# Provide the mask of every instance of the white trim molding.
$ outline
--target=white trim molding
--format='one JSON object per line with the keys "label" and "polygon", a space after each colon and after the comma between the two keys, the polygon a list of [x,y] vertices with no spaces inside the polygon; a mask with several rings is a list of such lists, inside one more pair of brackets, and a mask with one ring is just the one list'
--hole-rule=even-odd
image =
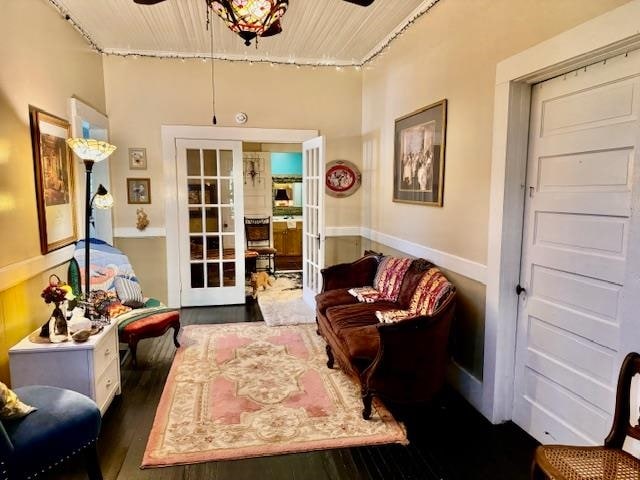
{"label": "white trim molding", "polygon": [[621,6],[502,61],[497,65],[494,104],[494,115],[488,241],[487,283],[485,323],[484,370],[481,401],[477,404],[472,397],[468,399],[494,424],[510,419],[512,415],[517,313],[517,299],[514,289],[520,274],[522,219],[524,204],[523,184],[527,158],[526,152],[529,126],[529,108],[532,84],[625,52],[640,46],[640,0],[633,0]]}
{"label": "white trim molding", "polygon": [[73,255],[75,249],[75,245],[70,245],[43,256],[38,256],[0,268],[0,291],[6,290],[50,269],[54,268],[70,260]]}
{"label": "white trim molding", "polygon": [[239,127],[191,126],[162,125],[161,130],[163,166],[164,175],[165,217],[166,240],[168,305],[172,307],[180,307],[180,261],[176,252],[180,252],[177,194],[176,140],[181,139],[199,139],[240,141],[262,143],[300,143],[318,136],[318,130],[304,130],[270,129]]}
{"label": "white trim molding", "polygon": [[478,282],[482,284],[486,284],[486,265],[419,244],[364,227],[349,226],[347,227],[327,227],[326,232],[326,237],[355,236],[360,236],[365,238],[385,245],[412,256],[424,258],[445,269],[449,270]]}
{"label": "white trim molding", "polygon": [[166,229],[163,227],[157,227],[147,228],[141,231],[136,228],[132,227],[118,227],[114,229],[114,238],[138,238],[161,237],[166,237]]}

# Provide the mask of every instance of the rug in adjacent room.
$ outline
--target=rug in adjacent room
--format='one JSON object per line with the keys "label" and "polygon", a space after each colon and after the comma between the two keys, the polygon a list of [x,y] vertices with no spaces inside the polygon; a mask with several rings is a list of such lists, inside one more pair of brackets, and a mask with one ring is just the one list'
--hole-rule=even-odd
{"label": "rug in adjacent room", "polygon": [[185,327],[181,339],[182,347],[178,350],[166,382],[143,458],[142,467],[155,467],[272,455],[315,450],[388,443],[408,443],[404,429],[379,402],[375,402],[372,420],[363,420],[359,386],[338,369],[327,369],[324,342],[315,332],[315,325],[268,327],[260,322],[217,325],[194,325]]}
{"label": "rug in adjacent room", "polygon": [[273,281],[273,285],[264,290],[258,291],[257,298],[263,318],[266,324],[270,326],[303,324],[308,323],[315,323],[315,311],[305,303],[302,296],[302,273],[283,273],[278,275]]}

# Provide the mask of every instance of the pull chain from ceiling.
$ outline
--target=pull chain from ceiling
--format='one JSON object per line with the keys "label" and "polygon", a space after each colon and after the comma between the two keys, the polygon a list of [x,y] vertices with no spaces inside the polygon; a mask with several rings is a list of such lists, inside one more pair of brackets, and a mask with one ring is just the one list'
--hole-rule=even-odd
{"label": "pull chain from ceiling", "polygon": [[214,40],[213,27],[211,23],[211,7],[209,2],[207,2],[207,28],[210,33],[210,53],[211,75],[212,104],[212,121],[213,125],[217,125],[216,111],[215,96],[215,63],[213,53],[214,44]]}

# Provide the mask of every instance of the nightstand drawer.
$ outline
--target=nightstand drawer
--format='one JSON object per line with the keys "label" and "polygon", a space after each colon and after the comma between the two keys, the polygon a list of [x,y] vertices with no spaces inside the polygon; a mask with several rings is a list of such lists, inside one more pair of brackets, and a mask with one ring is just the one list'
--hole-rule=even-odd
{"label": "nightstand drawer", "polygon": [[105,404],[113,397],[115,390],[117,390],[119,386],[118,373],[118,362],[117,358],[113,358],[111,363],[107,367],[105,371],[100,375],[96,381],[95,390],[96,394],[95,401],[98,406],[102,411]]}
{"label": "nightstand drawer", "polygon": [[94,357],[94,375],[97,379],[103,373],[113,360],[118,357],[119,353],[116,347],[115,336],[117,329],[111,329],[105,336],[96,346]]}

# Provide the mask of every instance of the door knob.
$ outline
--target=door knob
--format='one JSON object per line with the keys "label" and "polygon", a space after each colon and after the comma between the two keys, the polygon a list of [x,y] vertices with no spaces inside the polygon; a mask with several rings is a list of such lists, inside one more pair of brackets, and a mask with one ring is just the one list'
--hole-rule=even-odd
{"label": "door knob", "polygon": [[526,289],[524,288],[519,284],[516,287],[516,291],[517,295],[519,295],[524,292],[525,293],[526,293]]}

